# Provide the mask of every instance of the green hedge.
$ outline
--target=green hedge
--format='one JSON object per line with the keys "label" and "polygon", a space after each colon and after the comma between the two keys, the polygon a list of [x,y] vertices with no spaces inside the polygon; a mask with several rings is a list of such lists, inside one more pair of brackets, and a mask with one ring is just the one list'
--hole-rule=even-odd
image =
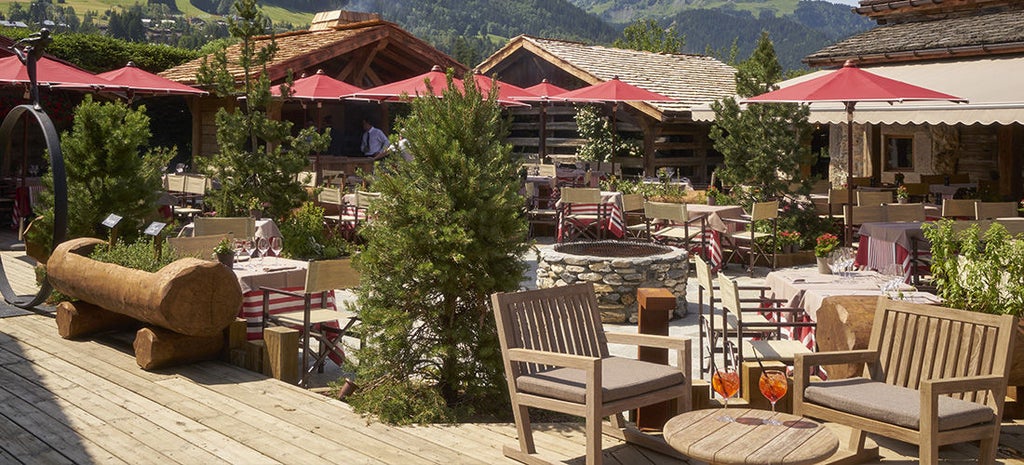
{"label": "green hedge", "polygon": [[[103,72],[123,67],[130,60],[139,67],[150,72],[159,72],[202,56],[198,51],[156,44],[134,43],[97,34],[61,33],[53,35],[54,41],[48,48],[48,52],[91,72]],[[16,40],[29,36],[30,30],[12,28],[0,28],[0,34]]]}

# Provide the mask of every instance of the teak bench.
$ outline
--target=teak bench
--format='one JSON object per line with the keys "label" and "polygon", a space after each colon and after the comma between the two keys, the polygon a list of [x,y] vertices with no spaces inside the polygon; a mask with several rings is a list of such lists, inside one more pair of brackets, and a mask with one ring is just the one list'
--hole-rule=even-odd
{"label": "teak bench", "polygon": [[[865,431],[919,445],[921,464],[937,464],[939,445],[980,440],[979,463],[992,464],[995,458],[1008,375],[1008,359],[1011,353],[1017,322],[1014,316],[984,314],[941,307],[892,301],[881,297],[876,311],[868,349],[796,355],[795,368],[794,413],[850,426],[853,430],[848,447],[851,454],[867,459],[864,447]],[[816,365],[862,363],[866,365],[863,377],[810,382],[809,369]]]}

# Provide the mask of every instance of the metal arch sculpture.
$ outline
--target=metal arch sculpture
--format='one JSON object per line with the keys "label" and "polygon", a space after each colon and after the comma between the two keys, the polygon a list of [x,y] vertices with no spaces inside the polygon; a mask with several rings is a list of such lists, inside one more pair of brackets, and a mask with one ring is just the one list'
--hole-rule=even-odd
{"label": "metal arch sculpture", "polygon": [[[25,49],[11,48],[28,68],[30,80],[31,105],[20,105],[11,110],[0,125],[0,148],[6,155],[9,150],[12,133],[17,122],[25,114],[34,118],[41,128],[50,157],[50,169],[53,180],[54,208],[52,249],[65,240],[67,229],[67,189],[65,168],[58,133],[50,118],[39,104],[36,70],[36,62],[51,41],[48,29],[42,29],[39,33],[22,40],[14,45],[23,44]],[[27,300],[17,295],[12,288],[3,266],[0,263],[0,293],[7,302],[18,307],[28,309],[33,308],[45,301],[52,289],[48,282],[44,281],[36,295],[32,298]]]}

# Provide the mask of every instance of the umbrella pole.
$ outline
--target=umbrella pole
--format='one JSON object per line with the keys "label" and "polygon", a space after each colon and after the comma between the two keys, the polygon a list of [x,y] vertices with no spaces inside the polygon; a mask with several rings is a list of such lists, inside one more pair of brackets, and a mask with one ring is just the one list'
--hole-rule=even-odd
{"label": "umbrella pole", "polygon": [[538,144],[538,152],[540,152],[540,162],[544,164],[544,160],[548,155],[548,110],[547,112],[548,102],[541,100],[541,139]]}
{"label": "umbrella pole", "polygon": [[[321,155],[321,151],[318,149],[315,155],[314,168],[314,174],[315,181],[318,186],[322,177],[321,161],[320,159]],[[316,117],[317,119],[316,124],[318,131],[322,131],[322,125],[321,112],[322,102],[316,102],[317,107],[316,112]],[[333,134],[332,137],[336,137]]]}
{"label": "umbrella pole", "polygon": [[846,109],[847,119],[847,166],[848,170],[847,177],[848,205],[844,216],[845,224],[845,242],[847,246],[851,246],[853,238],[852,211],[854,203],[853,169],[854,165],[853,160],[853,135],[852,131],[853,119],[853,114],[855,102],[848,101],[844,103]]}

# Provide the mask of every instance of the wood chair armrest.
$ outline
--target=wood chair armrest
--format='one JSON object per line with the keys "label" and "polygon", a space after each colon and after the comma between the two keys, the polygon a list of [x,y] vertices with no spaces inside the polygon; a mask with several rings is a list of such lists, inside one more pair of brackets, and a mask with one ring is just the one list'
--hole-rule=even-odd
{"label": "wood chair armrest", "polygon": [[528,349],[514,348],[508,350],[508,356],[511,361],[548,365],[585,370],[593,370],[600,369],[601,359],[596,357],[591,357],[536,350]]}
{"label": "wood chair armrest", "polygon": [[749,217],[745,218],[721,218],[723,222],[727,222],[741,224],[748,224],[752,223],[752,220]]}
{"label": "wood chair armrest", "polygon": [[690,339],[676,337],[646,334],[605,332],[606,338],[609,343],[621,344],[679,350],[684,350],[690,348]]}
{"label": "wood chair armrest", "polygon": [[982,390],[990,390],[998,394],[1005,389],[1005,381],[1003,376],[997,375],[985,375],[983,376],[971,376],[940,379],[936,379],[922,380],[920,386],[922,402],[931,397],[937,398],[938,395],[945,394],[977,391]]}
{"label": "wood chair armrest", "polygon": [[819,352],[808,354],[795,354],[795,363],[803,362],[807,366],[853,363],[871,363],[876,361],[878,357],[878,352],[873,350],[864,349],[858,350],[827,352]]}

